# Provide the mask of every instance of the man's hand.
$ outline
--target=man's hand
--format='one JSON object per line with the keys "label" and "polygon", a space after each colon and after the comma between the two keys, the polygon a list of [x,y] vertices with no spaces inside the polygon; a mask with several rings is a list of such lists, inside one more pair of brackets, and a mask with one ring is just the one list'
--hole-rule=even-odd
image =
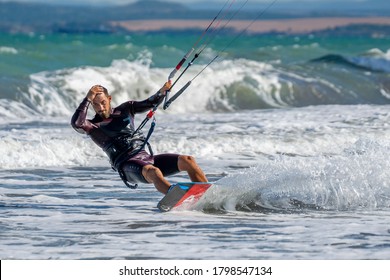
{"label": "man's hand", "polygon": [[96,86],[90,87],[92,88],[88,91],[87,96],[88,101],[93,102],[93,101],[97,95],[102,94],[104,94],[104,90],[102,86],[98,85],[94,85]]}
{"label": "man's hand", "polygon": [[159,90],[160,94],[165,96],[167,91],[169,91],[172,85],[172,84],[171,80],[170,80],[166,82],[163,87]]}

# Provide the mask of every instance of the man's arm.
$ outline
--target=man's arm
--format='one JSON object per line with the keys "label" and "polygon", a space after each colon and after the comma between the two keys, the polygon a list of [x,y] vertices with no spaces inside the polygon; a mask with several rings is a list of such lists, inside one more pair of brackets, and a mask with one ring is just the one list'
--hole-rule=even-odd
{"label": "man's arm", "polygon": [[87,97],[81,102],[81,103],[72,117],[71,122],[72,127],[78,132],[81,133],[88,133],[93,129],[93,125],[91,122],[86,119],[87,115],[87,113],[90,102]]}
{"label": "man's arm", "polygon": [[167,81],[164,85],[158,92],[145,100],[141,101],[136,101],[132,102],[132,114],[145,112],[150,109],[157,105],[159,105],[163,100],[165,96],[167,91],[171,88],[171,81]]}
{"label": "man's arm", "polygon": [[78,132],[83,134],[85,133],[89,134],[91,130],[95,127],[91,122],[86,119],[89,105],[94,99],[98,94],[104,94],[104,90],[106,89],[99,85],[96,85],[91,87],[83,101],[81,103],[72,117],[71,122],[72,127]]}

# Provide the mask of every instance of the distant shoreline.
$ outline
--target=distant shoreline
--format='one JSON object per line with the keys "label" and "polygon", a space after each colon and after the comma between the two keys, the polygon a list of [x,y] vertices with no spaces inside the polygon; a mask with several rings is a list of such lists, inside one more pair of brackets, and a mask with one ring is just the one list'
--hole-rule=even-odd
{"label": "distant shoreline", "polygon": [[[354,24],[385,25],[390,25],[390,17],[339,17],[331,18],[309,18],[289,19],[267,20],[259,20],[255,22],[248,28],[248,32],[255,33],[261,33],[276,32],[293,34],[314,32],[329,29],[346,26]],[[110,22],[110,26],[117,28],[117,27],[122,28],[129,32],[149,32],[166,30],[181,31],[196,29],[205,29],[211,21],[207,20],[127,20],[125,21],[114,21]],[[227,27],[236,31],[244,29],[251,23],[251,20],[234,20],[229,23]],[[224,25],[223,21],[220,26]]]}

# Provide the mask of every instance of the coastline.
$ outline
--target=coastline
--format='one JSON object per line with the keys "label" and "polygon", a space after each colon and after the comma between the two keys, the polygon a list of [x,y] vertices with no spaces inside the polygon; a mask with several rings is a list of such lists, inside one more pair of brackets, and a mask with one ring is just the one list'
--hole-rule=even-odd
{"label": "coastline", "polygon": [[[258,20],[251,24],[252,20],[233,20],[226,26],[236,32],[245,29],[249,24],[250,26],[247,31],[250,33],[260,33],[277,32],[294,34],[297,33],[307,33],[351,25],[357,24],[380,25],[390,25],[390,17],[339,17],[331,18],[305,18],[289,19],[267,20]],[[211,21],[208,20],[128,20],[124,21],[114,21],[110,22],[111,27],[122,28],[130,32],[149,32],[166,30],[181,31],[195,29],[205,29]],[[224,21],[219,25],[224,26]]]}

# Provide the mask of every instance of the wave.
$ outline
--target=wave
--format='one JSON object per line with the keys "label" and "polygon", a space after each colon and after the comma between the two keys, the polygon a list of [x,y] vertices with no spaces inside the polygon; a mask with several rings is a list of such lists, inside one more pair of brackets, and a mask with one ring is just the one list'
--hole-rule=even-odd
{"label": "wave", "polygon": [[387,53],[384,53],[378,49],[373,49],[359,56],[347,56],[336,54],[330,54],[311,60],[311,62],[328,63],[332,63],[336,64],[345,65],[351,67],[368,71],[377,72],[390,73],[390,50],[387,51]]}
{"label": "wave", "polygon": [[[169,108],[168,113],[191,112],[221,112],[254,109],[297,107],[330,104],[388,104],[390,100],[390,84],[387,77],[380,74],[374,78],[366,73],[346,72],[340,69],[331,72],[325,67],[316,67],[311,64],[289,65],[281,65],[277,63],[268,63],[245,59],[231,59],[216,62],[206,69],[192,84],[178,100]],[[151,67],[151,60],[144,59],[136,61],[114,60],[109,67],[88,66],[41,72],[30,75],[27,87],[20,87],[18,93],[13,95],[5,92],[0,93],[0,118],[11,118],[16,110],[16,118],[20,118],[25,108],[27,119],[30,113],[48,116],[58,116],[69,117],[92,85],[101,84],[108,88],[112,95],[114,105],[132,99],[141,100],[155,93],[164,83],[171,69]],[[173,90],[172,94],[203,69],[204,65],[193,65]],[[338,63],[347,63],[344,57],[331,55],[316,61],[321,62],[332,60]]]}

